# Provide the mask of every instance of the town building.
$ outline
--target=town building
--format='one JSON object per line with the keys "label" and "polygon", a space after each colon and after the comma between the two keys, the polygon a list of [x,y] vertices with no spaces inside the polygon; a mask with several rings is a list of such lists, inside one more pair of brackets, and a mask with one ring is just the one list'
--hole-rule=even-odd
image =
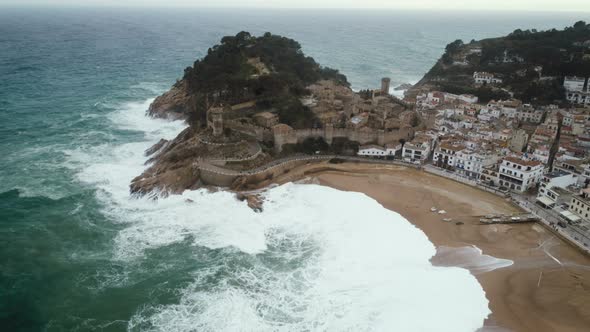
{"label": "town building", "polygon": [[495,77],[495,75],[491,73],[487,72],[474,72],[473,74],[473,78],[476,84],[482,85],[483,84],[498,84],[502,83],[502,79]]}
{"label": "town building", "polygon": [[382,157],[394,158],[398,151],[401,151],[401,144],[388,144],[383,147],[378,145],[364,145],[360,147],[357,153],[358,156]]}
{"label": "town building", "polygon": [[537,197],[536,199],[537,203],[547,208],[554,208],[554,207],[569,203],[573,194],[568,188],[577,184],[578,180],[577,176],[575,174],[559,170],[557,170],[550,173],[545,174],[542,179]]}
{"label": "town building", "polygon": [[416,134],[413,140],[404,144],[402,153],[402,157],[405,161],[417,163],[423,163],[429,156],[432,150],[434,142],[434,138],[430,135],[424,133]]}
{"label": "town building", "polygon": [[565,76],[563,85],[566,92],[566,98],[570,103],[584,106],[585,107],[590,107],[590,84],[588,79],[580,77],[572,76]]}
{"label": "town building", "polygon": [[464,145],[456,143],[447,142],[443,142],[435,149],[433,157],[433,164],[438,167],[453,170],[458,162],[458,153],[466,148]]}
{"label": "town building", "polygon": [[357,155],[362,156],[378,157],[382,157],[386,156],[387,152],[387,151],[384,147],[377,145],[365,145],[360,147],[358,152]]}
{"label": "town building", "polygon": [[501,186],[523,193],[530,189],[535,187],[540,181],[542,177],[544,169],[543,164],[538,161],[532,161],[514,157],[505,157],[499,169],[499,173],[498,177],[500,186]]}
{"label": "town building", "polygon": [[583,92],[587,90],[587,79],[582,77],[570,76],[565,76],[563,86],[566,91],[577,92]]}
{"label": "town building", "polygon": [[590,107],[590,92],[573,92],[567,91],[566,94],[566,98],[570,103],[583,106],[586,107]]}
{"label": "town building", "polygon": [[482,170],[486,167],[494,164],[498,161],[500,157],[496,154],[492,153],[488,151],[481,152],[470,149],[465,149],[458,152],[456,156],[455,169],[457,173],[462,175],[476,179],[480,178]]}
{"label": "town building", "polygon": [[571,202],[569,206],[569,210],[574,216],[565,216],[570,222],[577,223],[581,221],[590,222],[590,188],[582,189],[579,194],[573,196]]}
{"label": "town building", "polygon": [[535,109],[532,105],[528,104],[523,104],[516,109],[516,117],[519,121],[524,122],[535,123],[537,124],[542,122],[545,111],[541,109]]}

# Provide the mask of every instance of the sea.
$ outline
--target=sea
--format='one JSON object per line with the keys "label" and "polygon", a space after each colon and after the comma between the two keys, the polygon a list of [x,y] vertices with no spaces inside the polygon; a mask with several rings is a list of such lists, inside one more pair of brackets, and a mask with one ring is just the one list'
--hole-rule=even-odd
{"label": "sea", "polygon": [[[427,11],[199,9],[48,7],[0,7],[0,330],[5,331],[474,331],[481,327],[490,313],[485,293],[468,267],[474,264],[460,260],[450,266],[435,266],[429,259],[437,252],[424,233],[394,211],[390,211],[362,193],[344,192],[316,185],[292,183],[266,190],[264,213],[256,213],[228,192],[198,190],[155,200],[130,197],[128,183],[146,168],[143,151],[162,138],[171,139],[187,125],[146,117],[145,112],[153,98],[167,90],[193,62],[226,35],[234,35],[243,30],[258,35],[268,31],[298,40],[307,55],[346,74],[354,89],[378,88],[382,76],[392,77],[392,85],[417,82],[439,58],[448,42],[502,36],[516,29],[559,29],[590,16],[580,13],[441,12]],[[476,260],[482,253],[467,246],[461,256]]]}

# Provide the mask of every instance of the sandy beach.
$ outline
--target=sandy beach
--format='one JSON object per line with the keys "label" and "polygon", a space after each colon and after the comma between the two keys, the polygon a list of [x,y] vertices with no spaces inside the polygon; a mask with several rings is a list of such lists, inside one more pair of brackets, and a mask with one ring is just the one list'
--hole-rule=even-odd
{"label": "sandy beach", "polygon": [[[482,331],[588,331],[590,324],[590,259],[538,224],[506,225],[480,225],[476,216],[491,213],[519,212],[517,208],[503,198],[450,180],[413,169],[399,166],[364,164],[331,164],[323,163],[301,167],[275,180],[280,183],[305,178],[314,182],[341,190],[362,192],[375,199],[387,208],[399,213],[424,232],[440,252],[431,260],[437,265],[454,265],[458,255],[448,253],[449,248],[462,248],[476,246],[486,255],[513,261],[513,265],[488,271],[471,270],[485,290],[492,313],[488,318]],[[443,215],[431,212],[431,206],[448,212]],[[452,222],[443,222],[442,218],[451,218]],[[443,249],[447,250],[443,256]]]}

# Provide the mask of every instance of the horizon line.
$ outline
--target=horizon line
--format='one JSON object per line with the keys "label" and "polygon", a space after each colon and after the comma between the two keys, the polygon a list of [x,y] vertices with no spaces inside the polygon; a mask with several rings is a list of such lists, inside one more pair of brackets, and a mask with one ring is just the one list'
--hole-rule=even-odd
{"label": "horizon line", "polygon": [[[382,11],[401,11],[424,12],[455,12],[459,13],[464,12],[476,12],[527,13],[590,13],[590,9],[559,9],[555,10],[541,9],[506,9],[490,8],[486,9],[466,8],[459,9],[451,8],[418,8],[396,7],[288,7],[272,6],[268,7],[260,6],[226,6],[172,5],[162,5],[156,4],[136,6],[121,4],[108,4],[104,5],[98,4],[86,4],[82,3],[70,4],[47,4],[25,3],[0,3],[0,7],[5,8],[52,8],[56,9],[77,8],[128,9],[189,9],[212,10],[317,10],[326,11],[330,10],[339,11],[349,11],[360,10],[373,11],[377,10]],[[590,20],[590,16],[586,19]]]}

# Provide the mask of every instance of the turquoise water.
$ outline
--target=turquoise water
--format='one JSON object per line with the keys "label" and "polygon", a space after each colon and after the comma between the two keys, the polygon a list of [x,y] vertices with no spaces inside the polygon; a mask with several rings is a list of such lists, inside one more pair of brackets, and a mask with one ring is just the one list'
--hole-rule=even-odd
{"label": "turquoise water", "polygon": [[[125,206],[117,195],[128,183],[115,183],[126,153],[132,156],[132,149],[142,149],[160,133],[155,126],[166,124],[147,122],[136,115],[147,107],[147,100],[166,90],[196,58],[200,57],[223,36],[245,30],[257,34],[267,31],[291,37],[301,42],[304,51],[322,64],[342,70],[355,89],[378,86],[380,76],[391,76],[394,84],[417,81],[439,56],[447,43],[458,38],[466,40],[502,35],[518,28],[543,28],[563,27],[581,19],[590,20],[577,14],[436,13],[353,11],[233,11],[93,9],[22,9],[0,8],[0,325],[7,331],[29,331],[157,329],[152,319],[137,323],[138,317],[150,317],[161,308],[181,302],[189,286],[201,289],[220,287],[219,280],[238,266],[253,264],[251,255],[223,246],[195,245],[195,235],[180,236],[159,246],[145,245],[130,257],[121,241],[143,217],[174,219],[177,210],[160,207],[156,215],[144,210],[151,203]],[[194,276],[216,264],[223,259],[225,269],[198,284]],[[171,125],[166,134],[173,133],[181,125]],[[135,249],[142,240],[134,233]]]}

